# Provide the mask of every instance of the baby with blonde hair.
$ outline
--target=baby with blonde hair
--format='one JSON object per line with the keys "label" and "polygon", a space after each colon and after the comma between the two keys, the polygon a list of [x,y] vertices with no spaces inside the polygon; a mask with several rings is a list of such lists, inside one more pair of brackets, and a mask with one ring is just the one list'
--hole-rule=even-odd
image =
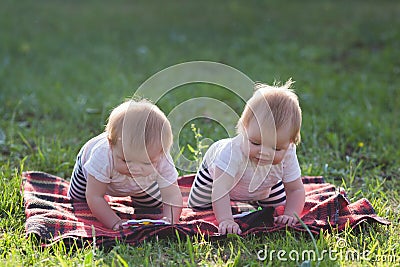
{"label": "baby with blonde hair", "polygon": [[304,206],[305,193],[301,178],[301,173],[296,153],[296,144],[300,142],[301,110],[296,94],[290,88],[293,82],[290,80],[282,86],[271,86],[260,83],[255,83],[255,93],[248,101],[237,125],[238,136],[217,141],[210,146],[197,173],[189,195],[188,206],[197,209],[213,209],[214,213],[219,224],[219,232],[223,234],[230,233],[240,234],[241,230],[233,218],[230,204],[231,200],[249,202],[263,207],[285,205],[284,214],[275,218],[275,223],[293,225],[298,222],[296,215],[300,216]]}
{"label": "baby with blonde hair", "polygon": [[113,196],[130,196],[135,207],[153,208],[163,206],[163,219],[172,223],[178,223],[182,208],[182,195],[177,183],[178,174],[170,154],[173,137],[170,123],[162,111],[155,105],[145,100],[137,101],[130,100],[121,104],[112,111],[108,119],[105,132],[91,139],[83,146],[78,154],[72,175],[68,195],[71,199],[86,200],[92,212],[106,227],[116,230],[122,229],[124,221],[113,211],[105,199],[106,194]]}

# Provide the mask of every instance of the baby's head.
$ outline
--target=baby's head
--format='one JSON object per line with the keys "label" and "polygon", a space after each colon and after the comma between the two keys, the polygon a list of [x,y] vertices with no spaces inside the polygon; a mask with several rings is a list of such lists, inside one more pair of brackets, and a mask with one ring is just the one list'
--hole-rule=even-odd
{"label": "baby's head", "polygon": [[170,123],[164,113],[155,105],[145,100],[137,101],[130,100],[121,104],[112,111],[110,115],[105,129],[107,133],[110,146],[113,152],[114,162],[115,167],[121,167],[119,172],[131,176],[146,176],[150,173],[153,166],[164,153],[168,153],[172,145],[173,137]]}
{"label": "baby's head", "polygon": [[[281,86],[271,86],[260,83],[255,83],[255,93],[246,104],[245,108],[237,125],[238,132],[250,140],[250,153],[253,144],[254,147],[259,145],[261,150],[262,146],[273,148],[275,154],[274,164],[280,163],[280,151],[285,151],[290,143],[298,144],[300,141],[300,131],[302,118],[298,98],[296,94],[290,88],[293,82],[290,80]],[[264,158],[261,154],[257,159],[260,161]]]}

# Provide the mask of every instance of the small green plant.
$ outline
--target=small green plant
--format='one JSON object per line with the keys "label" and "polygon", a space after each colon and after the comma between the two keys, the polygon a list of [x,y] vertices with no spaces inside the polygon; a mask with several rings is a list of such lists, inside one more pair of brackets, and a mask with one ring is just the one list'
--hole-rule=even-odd
{"label": "small green plant", "polygon": [[191,130],[194,135],[195,141],[195,148],[193,147],[189,144],[187,144],[187,146],[189,150],[193,155],[193,157],[196,163],[196,167],[200,167],[200,165],[203,159],[203,156],[206,150],[209,146],[209,145],[204,144],[202,138],[203,137],[201,133],[200,128],[197,128],[195,124],[191,124]]}

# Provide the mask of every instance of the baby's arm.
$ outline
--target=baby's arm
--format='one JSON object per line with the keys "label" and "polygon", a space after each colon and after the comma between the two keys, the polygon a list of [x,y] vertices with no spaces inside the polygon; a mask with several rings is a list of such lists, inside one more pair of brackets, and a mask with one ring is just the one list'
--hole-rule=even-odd
{"label": "baby's arm", "polygon": [[179,223],[179,219],[181,214],[183,203],[182,195],[178,185],[176,181],[175,183],[169,186],[164,188],[160,188],[160,191],[163,202],[163,216],[172,223]]}
{"label": "baby's arm", "polygon": [[228,174],[217,167],[216,166],[215,173],[215,177],[213,182],[212,191],[212,204],[214,213],[219,224],[219,233],[224,234],[229,233],[233,233],[240,234],[241,230],[238,224],[234,220],[231,209],[229,192],[232,189],[234,178]]}
{"label": "baby's arm", "polygon": [[108,228],[112,229],[119,225],[122,221],[111,208],[110,206],[104,198],[106,192],[107,184],[101,182],[95,179],[92,175],[88,175],[87,181],[86,192],[86,197],[88,205],[94,216]]}
{"label": "baby's arm", "polygon": [[305,192],[301,177],[300,177],[294,181],[284,184],[285,188],[286,196],[286,202],[284,214],[275,218],[275,222],[283,224],[292,225],[296,224],[298,221],[294,214],[296,214],[300,217],[304,207],[305,199]]}

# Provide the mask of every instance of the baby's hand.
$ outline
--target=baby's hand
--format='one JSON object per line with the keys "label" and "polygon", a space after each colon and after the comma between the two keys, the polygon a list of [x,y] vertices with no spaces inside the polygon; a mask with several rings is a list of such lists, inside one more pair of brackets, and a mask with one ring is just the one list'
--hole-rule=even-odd
{"label": "baby's hand", "polygon": [[226,220],[219,223],[219,230],[218,228],[219,233],[224,234],[232,233],[235,234],[241,234],[242,231],[241,230],[238,224],[232,220]]}
{"label": "baby's hand", "polygon": [[124,229],[127,229],[129,226],[125,224],[127,221],[126,219],[122,219],[118,221],[117,221],[112,228],[112,230],[116,231]]}
{"label": "baby's hand", "polygon": [[288,215],[281,215],[279,216],[274,218],[274,222],[280,224],[285,224],[289,226],[291,226],[295,225],[298,221],[298,219],[296,217]]}

